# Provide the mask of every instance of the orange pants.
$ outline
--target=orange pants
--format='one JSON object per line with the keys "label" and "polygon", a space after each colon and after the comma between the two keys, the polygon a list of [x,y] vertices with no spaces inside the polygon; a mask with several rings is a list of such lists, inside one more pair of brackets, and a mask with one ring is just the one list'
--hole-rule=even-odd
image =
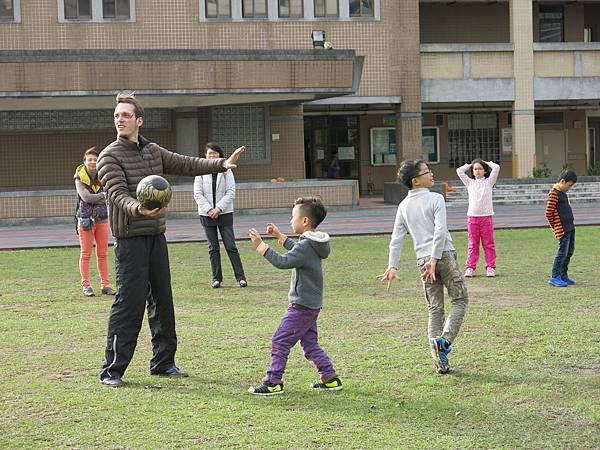
{"label": "orange pants", "polygon": [[108,273],[108,241],[110,228],[108,222],[97,224],[90,230],[84,230],[79,227],[79,237],[81,250],[79,262],[81,277],[81,285],[86,286],[90,285],[90,261],[95,240],[96,246],[96,250],[97,266],[100,277],[102,288],[110,285]]}

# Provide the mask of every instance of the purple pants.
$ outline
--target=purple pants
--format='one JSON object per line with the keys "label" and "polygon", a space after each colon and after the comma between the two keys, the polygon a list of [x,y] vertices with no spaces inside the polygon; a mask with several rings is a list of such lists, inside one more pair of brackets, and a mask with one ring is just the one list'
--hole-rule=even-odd
{"label": "purple pants", "polygon": [[467,222],[468,240],[468,251],[466,264],[466,268],[470,268],[475,269],[477,265],[479,257],[479,249],[480,241],[483,248],[485,257],[485,268],[496,268],[496,252],[493,231],[493,216],[489,216],[468,216]]}
{"label": "purple pants", "polygon": [[335,377],[336,373],[332,363],[326,352],[318,345],[317,318],[321,309],[309,309],[300,305],[290,304],[280,323],[278,328],[272,338],[272,345],[270,366],[267,370],[265,380],[275,384],[281,383],[290,351],[299,340],[306,359],[314,363],[322,381],[326,382]]}

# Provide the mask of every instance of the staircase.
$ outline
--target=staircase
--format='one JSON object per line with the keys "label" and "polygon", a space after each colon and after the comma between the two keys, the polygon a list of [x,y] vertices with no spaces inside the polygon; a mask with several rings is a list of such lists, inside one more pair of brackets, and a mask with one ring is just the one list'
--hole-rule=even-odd
{"label": "staircase", "polygon": [[[496,184],[493,191],[493,201],[494,205],[519,205],[542,204],[546,202],[548,193],[551,187],[556,181],[555,179],[499,179]],[[600,177],[580,177],[578,181],[568,193],[570,203],[600,202]],[[448,184],[457,191],[446,193],[446,201],[448,206],[468,206],[468,195],[466,187],[459,181],[452,181]]]}

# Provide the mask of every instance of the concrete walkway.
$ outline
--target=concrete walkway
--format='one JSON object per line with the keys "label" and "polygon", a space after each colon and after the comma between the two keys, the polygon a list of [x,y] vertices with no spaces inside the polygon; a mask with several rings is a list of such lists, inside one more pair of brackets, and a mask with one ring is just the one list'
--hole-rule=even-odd
{"label": "concrete walkway", "polygon": [[[360,207],[347,211],[331,211],[320,228],[332,235],[390,234],[392,230],[397,206],[384,204],[381,197],[362,198]],[[36,226],[30,225],[22,226],[0,227],[0,250],[57,247],[79,247],[78,237],[75,233],[73,222],[66,224]],[[543,205],[523,206],[499,205],[494,207],[496,213],[494,221],[496,229],[511,228],[547,227]],[[277,213],[272,214],[250,215],[235,215],[235,231],[237,239],[247,239],[247,229],[254,227],[263,231],[267,222],[273,222],[284,232],[290,232],[289,214]],[[167,238],[169,242],[188,242],[205,240],[205,235],[198,219],[167,219]],[[572,205],[577,225],[600,225],[600,202],[598,203],[581,203]],[[466,229],[466,206],[448,208],[448,223],[450,231],[461,231]]]}

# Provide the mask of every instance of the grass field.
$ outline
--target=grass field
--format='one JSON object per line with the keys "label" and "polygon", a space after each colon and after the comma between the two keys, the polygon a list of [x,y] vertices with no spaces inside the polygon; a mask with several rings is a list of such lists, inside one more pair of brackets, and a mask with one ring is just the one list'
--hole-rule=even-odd
{"label": "grass field", "polygon": [[[316,379],[312,366],[304,360],[299,347],[292,350],[285,381],[286,394],[271,398],[252,397],[245,390],[261,379],[269,358],[270,338],[285,310],[290,272],[274,269],[243,240],[239,245],[250,285],[246,290],[236,287],[225,255],[225,281],[223,289],[212,290],[206,243],[170,245],[170,253],[179,341],[177,364],[189,372],[190,378],[174,380],[149,376],[148,363],[151,355],[147,325],[143,327],[135,357],[124,378],[128,386],[116,390],[98,384],[98,370],[102,361],[110,297],[83,298],[78,283],[78,249],[64,249],[0,252],[0,334],[2,338],[2,362],[0,366],[0,448],[417,448],[600,448],[600,326],[599,227],[582,227],[577,230],[577,246],[570,273],[578,284],[565,289],[548,287],[547,278],[556,244],[549,230],[497,230],[498,277],[490,280],[480,275],[468,281],[470,308],[450,360],[455,371],[443,377],[434,373],[425,335],[427,314],[410,239],[405,247],[399,280],[388,293],[374,278],[386,268],[388,236],[333,238],[331,257],[325,262],[326,300],[319,322],[321,343],[331,356],[346,388],[340,392],[313,392],[307,385]],[[453,233],[460,260],[464,261],[466,242],[464,233]]]}

